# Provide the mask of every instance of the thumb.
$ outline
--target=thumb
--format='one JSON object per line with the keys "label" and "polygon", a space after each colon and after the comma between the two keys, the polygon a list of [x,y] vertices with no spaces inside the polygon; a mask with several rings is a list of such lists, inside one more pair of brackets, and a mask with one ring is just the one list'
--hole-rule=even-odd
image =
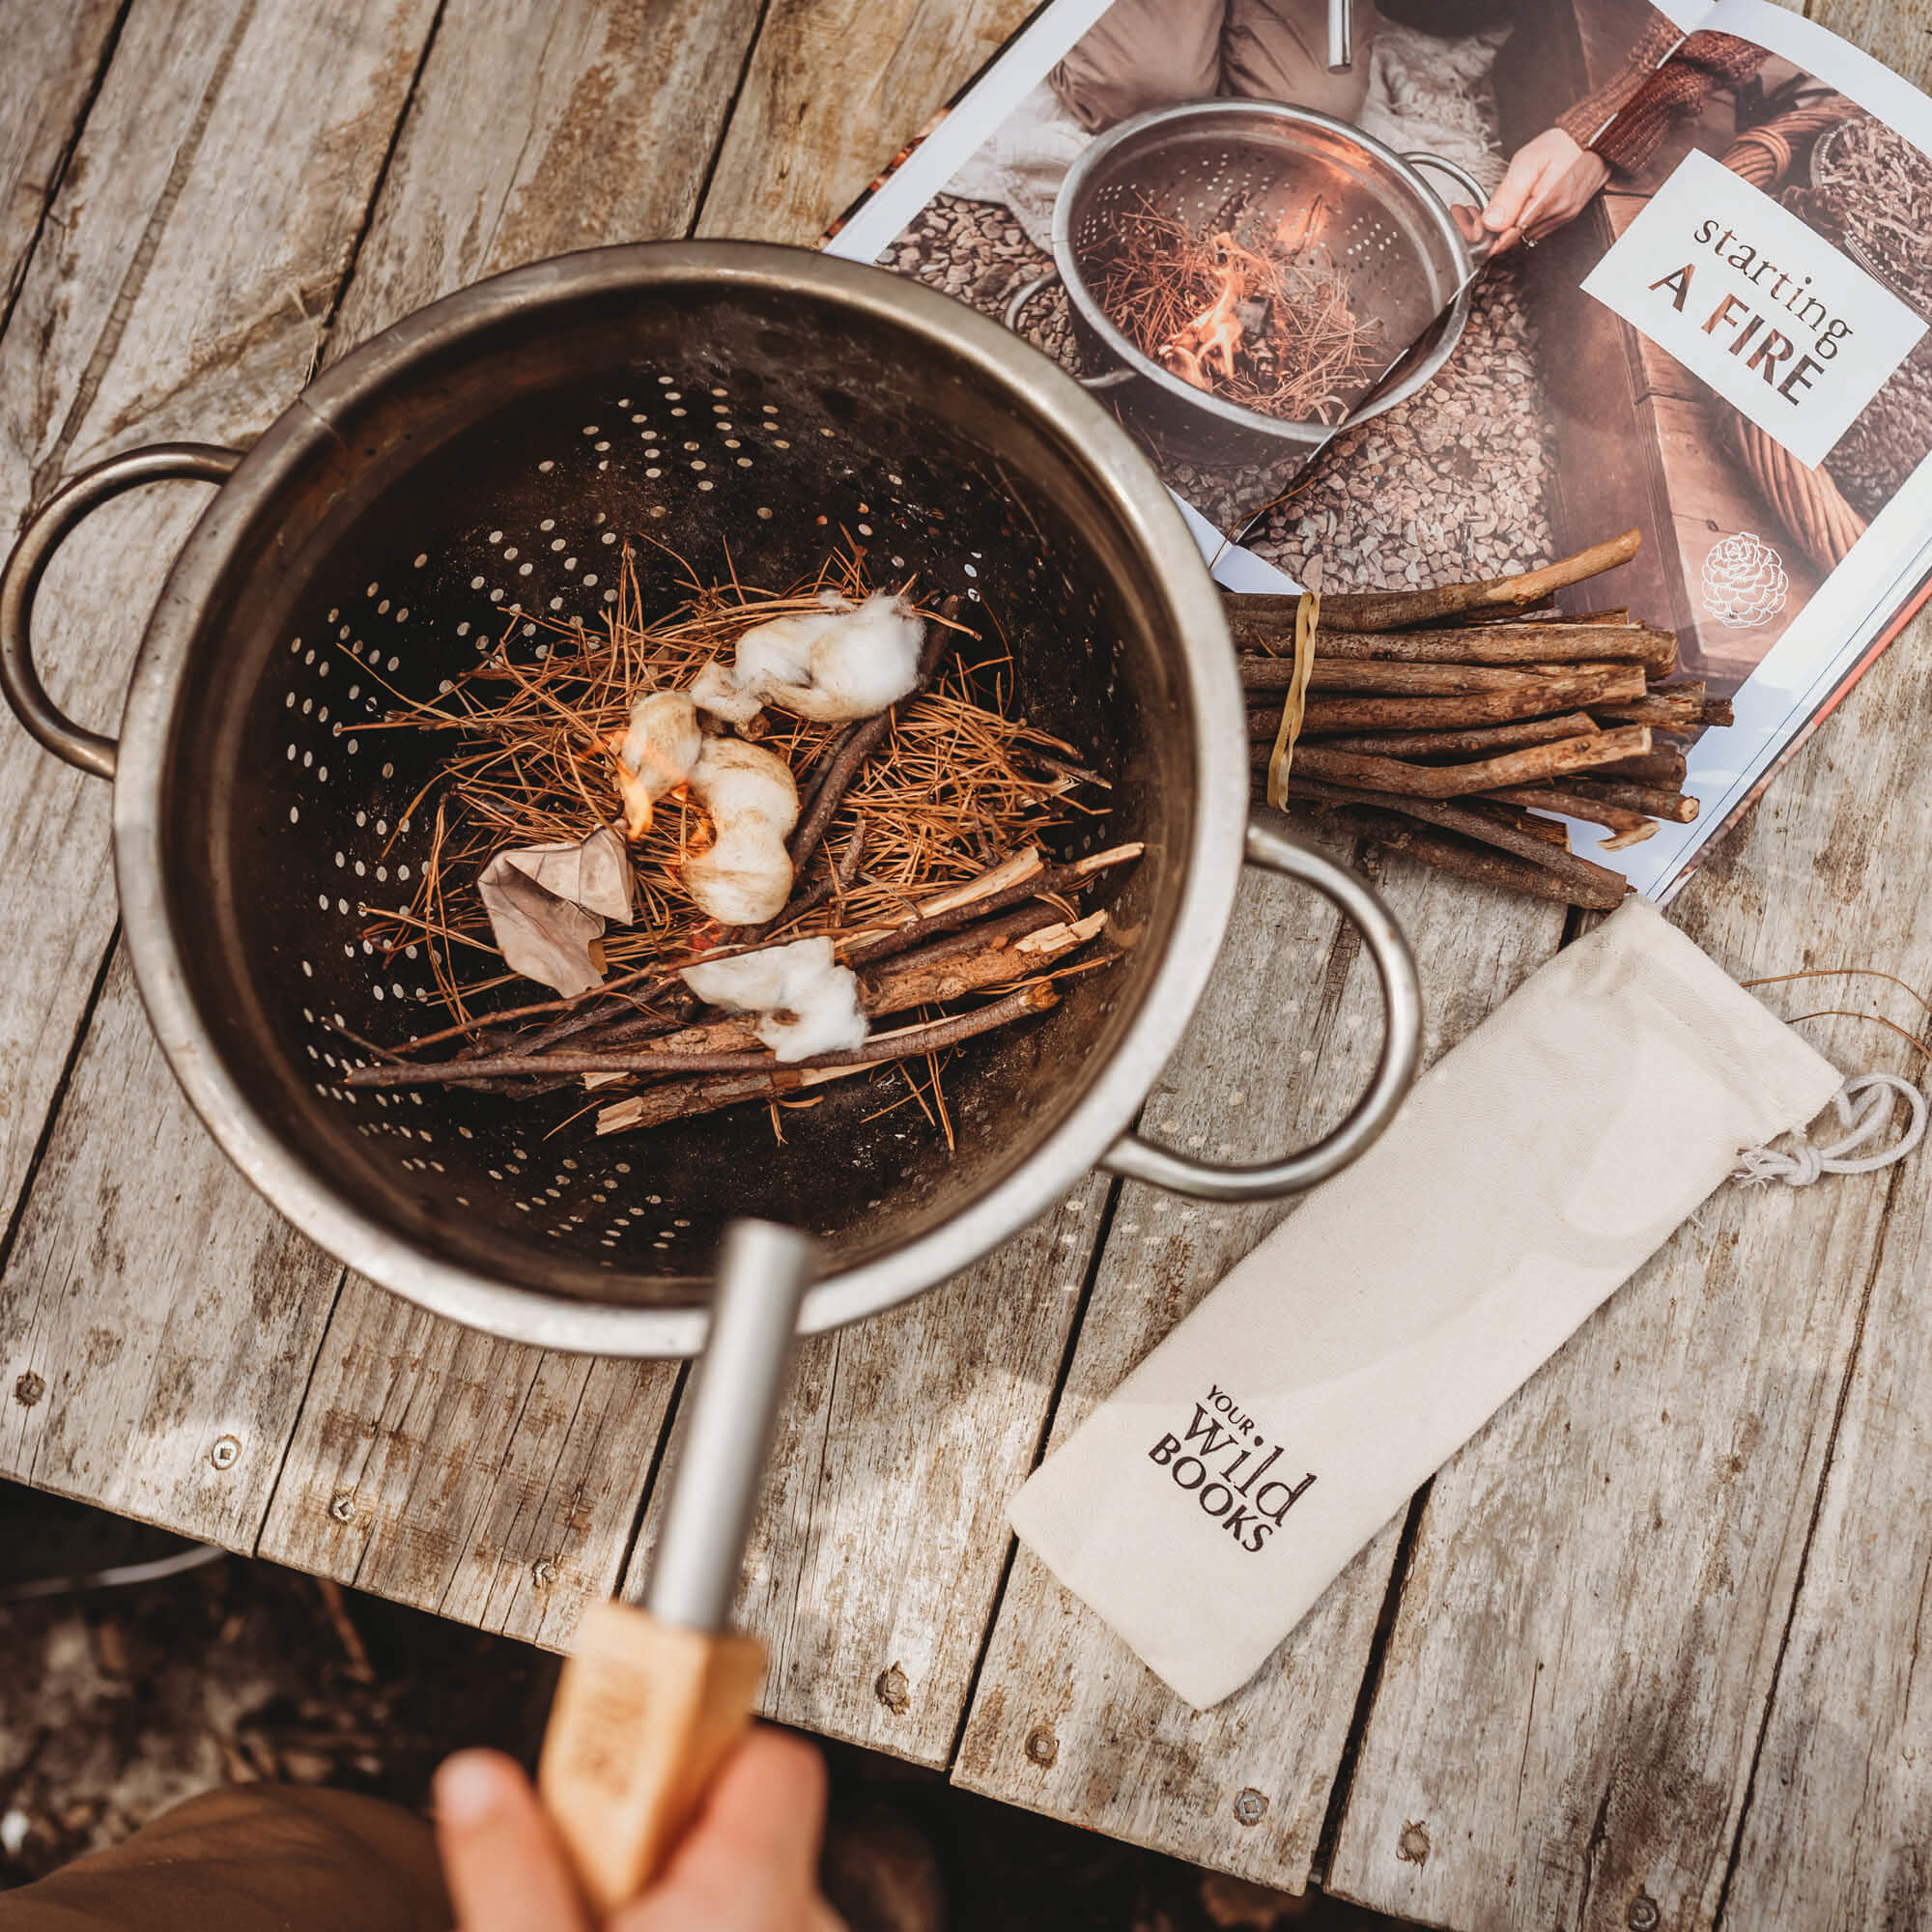
{"label": "thumb", "polygon": [[752,1732],[719,1774],[693,1826],[657,1883],[640,1899],[612,1918],[606,1932],[684,1932],[698,1926],[716,1932],[827,1932],[839,1923],[817,1894],[816,1870],[826,1806],[826,1777],[822,1759],[811,1746],[787,1733],[760,1725]]}
{"label": "thumb", "polygon": [[591,1932],[564,1854],[526,1776],[514,1760],[497,1751],[468,1750],[455,1753],[439,1769],[434,1785],[437,1841],[459,1932]]}
{"label": "thumb", "polygon": [[1520,150],[1511,160],[1501,183],[1483,213],[1484,223],[1492,232],[1498,233],[1520,225],[1522,215],[1536,188],[1540,171],[1537,161],[1526,150]]}

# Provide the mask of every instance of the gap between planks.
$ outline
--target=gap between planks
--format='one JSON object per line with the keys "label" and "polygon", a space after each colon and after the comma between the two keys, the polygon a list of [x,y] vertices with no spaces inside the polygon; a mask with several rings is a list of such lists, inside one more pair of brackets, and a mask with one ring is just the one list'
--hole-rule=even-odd
{"label": "gap between planks", "polygon": [[[255,369],[249,375],[267,380],[242,384],[239,412],[232,384],[222,409],[199,414],[211,398],[197,393],[191,373],[185,393],[179,375],[144,382],[124,382],[117,372],[127,354],[128,321],[139,324],[141,306],[170,300],[173,286],[184,274],[211,285],[254,277],[273,299],[261,320],[270,323],[281,290],[312,282],[317,262],[331,271],[327,316],[338,316],[357,279],[350,270],[360,268],[404,130],[411,124],[434,48],[433,27],[444,16],[440,11],[426,23],[422,6],[399,0],[377,38],[384,39],[385,65],[367,69],[367,82],[359,95],[340,69],[368,52],[370,37],[358,38],[354,15],[336,18],[329,26],[329,53],[323,61],[297,57],[293,64],[305,72],[333,72],[333,85],[305,93],[308,108],[275,116],[273,148],[285,153],[300,142],[304,114],[321,128],[318,137],[327,145],[335,123],[323,120],[327,114],[362,114],[382,128],[381,162],[354,195],[341,196],[335,173],[320,167],[297,170],[291,191],[327,199],[334,226],[319,235],[298,208],[284,208],[275,220],[272,190],[256,187],[260,224],[202,223],[189,232],[185,220],[163,221],[163,215],[179,215],[188,204],[204,208],[210,191],[220,197],[220,185],[209,180],[218,157],[230,150],[260,144],[234,136],[242,82],[261,64],[264,46],[288,48],[301,23],[292,17],[283,32],[275,0],[220,16],[197,14],[194,32],[183,35],[162,32],[157,47],[146,44],[142,32],[161,10],[150,9],[120,47],[120,65],[111,64],[101,82],[100,110],[77,137],[79,150],[123,138],[116,131],[129,111],[129,89],[141,95],[139,109],[150,125],[140,135],[164,144],[157,200],[145,204],[138,199],[139,174],[124,164],[115,180],[132,195],[131,213],[150,238],[132,292],[136,308],[119,328],[97,332],[83,351],[87,363],[77,379],[64,383],[66,422],[40,467],[42,472],[67,449],[84,444],[88,404],[106,387],[118,395],[123,387],[158,390],[179,414],[160,421],[136,419],[141,435],[186,433],[246,442],[265,423],[273,407],[247,399],[251,394],[288,395],[300,384],[319,345],[308,332],[307,309],[299,330],[288,317],[275,323],[278,359],[273,375]],[[139,505],[142,536],[131,541],[128,523],[108,531],[120,506],[75,538],[48,580],[48,603],[54,605],[62,573],[77,570],[98,580],[99,629],[117,648],[122,642],[112,627],[125,625],[127,610],[150,601],[143,584],[129,585],[97,556],[103,534],[116,540],[104,556],[169,557],[186,527],[188,503],[178,498],[157,515],[156,505]],[[75,775],[56,775],[53,787],[46,786],[40,750],[18,735],[5,749],[5,764],[20,776],[32,797],[63,796],[62,787],[90,808],[77,834],[70,828],[68,838],[93,853],[99,875],[94,891],[78,895],[83,906],[92,908],[112,886],[108,882],[104,793],[95,793]],[[70,209],[63,231],[85,269],[90,229],[103,245],[111,240],[102,225],[123,226],[123,212],[118,203],[89,221],[91,204],[80,209],[78,227]],[[176,72],[188,134],[177,139],[155,103],[166,98],[167,75]],[[58,1127],[59,1110],[50,1104],[36,1110],[41,1124],[36,1151],[21,1165],[40,1169],[40,1155]],[[64,1029],[63,1069],[71,1067],[86,1039],[83,1010]],[[112,280],[105,286],[117,302],[131,293],[126,268],[114,266],[114,249],[104,245],[99,251]],[[39,282],[30,272],[21,278],[22,299],[32,310],[46,306],[44,270]],[[335,142],[337,168],[364,161],[367,144]],[[283,266],[257,265],[242,244],[254,233],[261,234],[270,258]],[[325,243],[318,257],[289,254],[291,235]],[[219,1166],[223,1157],[206,1141],[189,1155],[194,1165]],[[104,674],[93,680],[104,685],[117,679],[118,648],[105,653]],[[99,962],[96,979],[105,975],[110,960],[104,946],[84,949]],[[190,370],[198,367],[191,354],[200,332],[190,325],[184,328]],[[60,1001],[36,997],[28,1003],[36,1012],[58,1011]],[[655,192],[652,171],[644,171],[646,185],[626,184],[633,194]],[[280,1464],[285,1469],[297,1416],[291,1414]],[[546,238],[534,237],[526,221],[524,238],[536,241],[531,253],[547,252]],[[63,364],[56,352],[42,381],[55,379]],[[690,140],[689,116],[677,117],[679,141]],[[615,21],[605,23],[603,10],[590,9],[593,23],[615,31]],[[487,57],[491,36],[480,35],[473,52]],[[185,1520],[171,1526],[200,1534],[203,1525]],[[26,1204],[25,1189],[13,1190],[16,1214]],[[474,144],[458,144],[451,152],[473,156]],[[64,949],[46,946],[36,951],[59,958]],[[270,104],[278,98],[274,87],[259,90]],[[258,1519],[250,1540],[258,1540],[266,1519]],[[56,300],[71,307],[64,283]],[[319,1349],[309,1365],[311,1378],[321,1358]],[[131,77],[138,67],[145,77],[138,88]],[[456,0],[472,18],[477,7]],[[383,91],[401,81],[401,96]],[[25,313],[17,303],[14,314],[17,325]],[[176,1293],[186,1293],[192,1284],[183,1281]],[[226,1533],[233,1539],[240,1532],[232,1524]],[[197,270],[197,254],[209,258]],[[17,827],[21,814],[10,814]]]}
{"label": "gap between planks", "polygon": [[[1884,1350],[1868,1285],[1909,1273],[1924,1232],[1898,1220],[1900,1186],[1845,1179],[1831,1187],[1716,1194],[1439,1474],[1419,1532],[1415,1582],[1405,1594],[1330,1876],[1337,1892],[1376,1908],[1448,1924],[1567,1928],[1658,1912],[1662,1923],[1702,1928],[1776,1898],[1826,1898],[1818,1879],[1850,1833],[1863,1777],[1835,1800],[1797,1791],[1789,1767],[1825,1751],[1815,1705],[1839,1705],[1843,1726],[1883,1726],[1882,1705],[1844,1710],[1852,1681],[1917,1641],[1893,1610],[1861,1628],[1885,1590],[1855,1591],[1816,1554],[1820,1536],[1848,1510],[1841,1440],[1879,1354],[1915,1356],[1917,1337]],[[1926,695],[1921,624],[1878,665],[1679,899],[1673,918],[1739,978],[1855,955],[1882,960],[1915,984],[1932,983],[1932,945],[1918,920],[1932,813],[1911,782]],[[1868,1514],[1887,1496],[1901,1525],[1919,1516],[1914,1452],[1900,1440],[1855,1476]],[[1907,1051],[1879,1030],[1838,1020],[1801,1029],[1842,1068],[1899,1064]],[[1803,983],[1760,991],[1776,1011],[1827,1004]],[[1409,1825],[1428,1824],[1435,1849],[1425,1861],[1401,1856]],[[1904,1854],[1881,1830],[1873,1868]],[[1902,1830],[1902,1802],[1880,1823]]]}
{"label": "gap between planks", "polygon": [[[244,1548],[260,1518],[243,1519],[287,1437],[224,1374],[250,1361],[278,1404],[292,1396],[286,1349],[305,1337],[318,1282],[305,1250],[244,1191],[188,1119],[130,997],[113,933],[107,794],[11,729],[0,759],[10,889],[0,922],[17,939],[0,1022],[10,1052],[4,1183],[9,1219],[19,1214],[3,1311],[19,1338],[81,1332],[87,1387],[24,1366],[9,1407],[27,1476]],[[392,122],[402,98],[387,51],[410,46],[423,0],[364,0],[321,17],[288,0],[186,9],[155,0],[126,14],[43,223],[63,245],[30,253],[0,346],[0,488],[17,515],[71,451],[91,456],[168,434],[250,441],[301,375],[307,344],[285,310],[285,289],[314,262],[333,263],[370,185],[364,149],[342,136],[346,121]],[[119,686],[136,636],[128,614],[147,608],[203,496],[177,490],[111,505],[71,539],[43,584],[43,615],[61,646],[48,682],[85,716]],[[259,1340],[246,1321],[185,1351],[173,1338],[199,1333],[209,1291],[197,1268],[272,1301],[284,1332]],[[212,1483],[191,1406],[195,1398],[248,1421],[221,1483]],[[54,1308],[52,1230],[85,1227],[80,1273]],[[150,1104],[76,1106],[103,1083]],[[236,155],[266,156],[238,205]],[[161,1207],[130,1221],[122,1204],[139,1193]],[[140,1250],[148,1264],[110,1267],[99,1260]],[[197,1247],[214,1201],[221,1235]],[[140,1360],[142,1338],[161,1350],[156,1366]],[[90,1121],[99,1148],[75,1140]]]}

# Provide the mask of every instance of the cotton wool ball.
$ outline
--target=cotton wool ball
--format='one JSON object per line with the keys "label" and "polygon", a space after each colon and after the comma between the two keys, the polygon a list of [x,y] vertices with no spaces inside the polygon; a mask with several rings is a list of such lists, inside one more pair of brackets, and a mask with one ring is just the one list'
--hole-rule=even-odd
{"label": "cotton wool ball", "polygon": [[785,761],[771,752],[737,739],[709,738],[690,773],[690,787],[711,818],[717,836],[710,849],[686,863],[680,875],[692,897],[706,914],[726,925],[754,925],[776,917],[790,895],[794,872],[784,842],[797,821],[799,804],[795,781]]}
{"label": "cotton wool ball", "polygon": [[648,694],[634,704],[627,732],[609,741],[617,753],[618,770],[614,780],[624,802],[622,832],[633,842],[649,831],[656,800],[687,781],[704,745],[694,701],[688,694],[664,691]]}
{"label": "cotton wool ball", "polygon": [[822,610],[776,618],[749,630],[739,639],[732,667],[714,662],[694,680],[690,695],[700,707],[742,725],[765,704],[815,723],[839,723],[876,715],[916,688],[926,625],[893,592],[877,592],[856,606],[828,591],[821,594]]}
{"label": "cotton wool ball", "polygon": [[849,969],[835,964],[831,938],[818,936],[685,969],[681,977],[698,999],[729,1010],[761,1014],[756,1036],[784,1063],[793,1063],[821,1053],[859,1047],[867,1037],[867,1022],[860,1009],[857,976]]}

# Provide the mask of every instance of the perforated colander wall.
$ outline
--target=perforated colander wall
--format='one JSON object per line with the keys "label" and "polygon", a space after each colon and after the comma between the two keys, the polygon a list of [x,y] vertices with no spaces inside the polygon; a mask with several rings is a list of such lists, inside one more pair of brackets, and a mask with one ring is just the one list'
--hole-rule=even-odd
{"label": "perforated colander wall", "polygon": [[[408,905],[426,862],[444,740],[378,726],[399,699],[433,696],[510,633],[513,649],[540,655],[552,640],[535,617],[600,630],[630,541],[648,617],[682,602],[692,574],[775,587],[810,574],[846,539],[866,549],[875,579],[917,576],[923,595],[957,594],[1013,654],[1016,713],[1075,744],[1114,787],[1112,811],[1068,840],[1067,854],[1149,830],[1158,794],[1190,784],[1182,736],[1150,726],[1163,694],[1122,673],[1120,572],[1095,552],[1090,511],[1022,472],[1010,424],[975,417],[971,396],[921,400],[916,385],[840,374],[822,351],[787,369],[779,358],[712,353],[663,358],[515,400],[441,444],[370,503],[315,562],[240,709],[234,764],[204,802],[212,860],[205,1003],[233,1022],[228,1046],[261,1111],[363,1207],[440,1251],[513,1279],[615,1299],[691,1300],[727,1215],[753,1211],[806,1224],[851,1257],[884,1250],[937,1223],[1046,1134],[1077,1092],[1085,1056],[1119,1020],[1134,968],[1067,982],[1065,1004],[1036,1026],[974,1042],[945,1078],[955,1149],[891,1072],[831,1084],[813,1108],[784,1115],[782,1146],[759,1107],[601,1140],[580,1082],[523,1100],[461,1090],[355,1091],[340,1076],[365,1058],[343,1035],[390,1043],[447,1020],[419,947],[384,962],[364,934],[371,909]],[[1111,891],[1123,931],[1146,930],[1159,853]]]}

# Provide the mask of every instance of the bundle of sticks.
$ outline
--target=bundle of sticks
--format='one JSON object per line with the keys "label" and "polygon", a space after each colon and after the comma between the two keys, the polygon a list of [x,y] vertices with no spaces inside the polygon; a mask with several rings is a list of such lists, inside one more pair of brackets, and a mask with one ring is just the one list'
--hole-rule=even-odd
{"label": "bundle of sticks", "polygon": [[[1610,909],[1629,890],[1621,874],[1571,851],[1562,816],[1603,825],[1612,850],[1652,837],[1660,821],[1690,823],[1699,804],[1684,792],[1685,744],[1708,726],[1731,724],[1729,701],[1710,697],[1702,681],[1676,677],[1676,636],[1610,608],[1569,617],[1555,613],[1553,594],[1631,560],[1640,541],[1634,529],[1545,567],[1505,578],[1413,590],[1323,596],[1304,713],[1286,785],[1292,803],[1449,872],[1578,906]],[[1262,795],[1293,674],[1297,596],[1229,594],[1227,603],[1249,705],[1250,765]]]}
{"label": "bundle of sticks", "polygon": [[[1057,1005],[1056,980],[1111,963],[1112,952],[1070,959],[1104,932],[1105,913],[1080,914],[1078,900],[1089,882],[1142,856],[1143,846],[1133,842],[1056,865],[1030,846],[965,884],[932,895],[895,916],[831,935],[834,957],[858,975],[860,1007],[870,1021],[978,998],[986,1004],[871,1034],[862,1045],[782,1063],[758,1038],[753,1018],[705,1009],[680,977],[687,967],[789,945],[793,935],[712,949],[610,979],[590,994],[523,1006],[416,1037],[401,1052],[353,1040],[374,1059],[344,1073],[347,1087],[378,1090],[454,1085],[525,1095],[573,1086],[640,1090],[597,1106],[598,1134],[646,1128],[745,1103],[810,1104],[808,1090],[848,1076],[942,1055],[969,1039]],[[929,1089],[939,1123],[951,1134],[936,1070]]]}

